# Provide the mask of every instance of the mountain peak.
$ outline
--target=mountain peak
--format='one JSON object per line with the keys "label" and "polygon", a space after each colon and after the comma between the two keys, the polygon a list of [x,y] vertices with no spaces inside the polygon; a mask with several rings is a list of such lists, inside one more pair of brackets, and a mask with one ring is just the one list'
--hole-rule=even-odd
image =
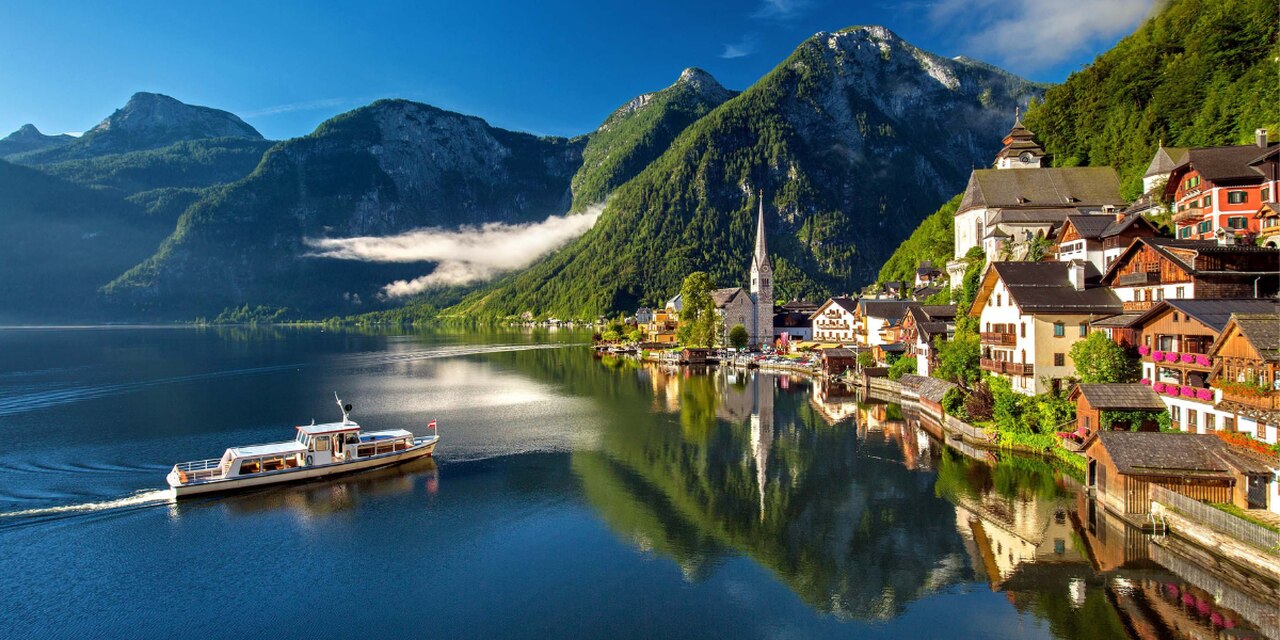
{"label": "mountain peak", "polygon": [[697,93],[718,103],[726,100],[732,97],[733,93],[720,84],[711,74],[698,67],[690,67],[683,70],[676,83],[671,88],[684,87],[691,89]]}

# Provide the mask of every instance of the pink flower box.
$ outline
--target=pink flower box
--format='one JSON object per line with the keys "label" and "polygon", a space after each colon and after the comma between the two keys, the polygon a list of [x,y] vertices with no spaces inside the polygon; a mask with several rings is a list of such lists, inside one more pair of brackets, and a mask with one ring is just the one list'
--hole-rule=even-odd
{"label": "pink flower box", "polygon": [[1181,356],[1181,362],[1186,363],[1193,363],[1195,360],[1195,354],[1189,353],[1182,353]]}
{"label": "pink flower box", "polygon": [[1140,384],[1148,386],[1152,385],[1151,384],[1151,380],[1147,378],[1144,378],[1140,380]]}
{"label": "pink flower box", "polygon": [[1153,352],[1152,357],[1155,362],[1159,362],[1163,361],[1164,357],[1164,352],[1158,350]]}
{"label": "pink flower box", "polygon": [[1170,351],[1165,353],[1165,361],[1172,363],[1178,362],[1179,356],[1177,352]]}
{"label": "pink flower box", "polygon": [[1196,390],[1196,397],[1200,400],[1207,401],[1211,401],[1213,398],[1213,391],[1210,389],[1201,388]]}
{"label": "pink flower box", "polygon": [[1143,346],[1139,346],[1138,351],[1141,356],[1148,356],[1151,352],[1151,348],[1145,345],[1141,345]]}
{"label": "pink flower box", "polygon": [[1165,383],[1156,381],[1152,386],[1153,390],[1157,392],[1163,392],[1165,389]]}
{"label": "pink flower box", "polygon": [[1200,354],[1196,356],[1196,362],[1198,365],[1206,367],[1211,366],[1212,361],[1209,356]]}
{"label": "pink flower box", "polygon": [[1184,397],[1195,397],[1195,389],[1189,386],[1181,386],[1181,395]]}

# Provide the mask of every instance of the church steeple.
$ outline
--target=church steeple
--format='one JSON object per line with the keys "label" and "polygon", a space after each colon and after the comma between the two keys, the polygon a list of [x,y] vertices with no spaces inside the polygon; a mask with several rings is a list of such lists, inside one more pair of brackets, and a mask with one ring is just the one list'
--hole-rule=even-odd
{"label": "church steeple", "polygon": [[773,308],[772,271],[768,254],[764,222],[764,195],[762,189],[759,193],[759,199],[755,246],[750,268],[750,292],[754,310],[754,327],[750,327],[752,343],[757,346],[770,345],[773,341]]}
{"label": "church steeple", "polygon": [[1021,120],[1020,108],[1015,113],[1015,121],[1010,131],[1002,140],[1004,147],[996,156],[995,166],[1000,169],[1023,168],[1038,168],[1042,166],[1042,160],[1045,155],[1043,148],[1035,141],[1033,133],[1024,126]]}
{"label": "church steeple", "polygon": [[752,267],[753,280],[752,285],[752,293],[757,291],[755,274],[759,273],[772,272],[769,264],[764,222],[764,197],[762,189],[759,195],[759,204],[755,244]]}

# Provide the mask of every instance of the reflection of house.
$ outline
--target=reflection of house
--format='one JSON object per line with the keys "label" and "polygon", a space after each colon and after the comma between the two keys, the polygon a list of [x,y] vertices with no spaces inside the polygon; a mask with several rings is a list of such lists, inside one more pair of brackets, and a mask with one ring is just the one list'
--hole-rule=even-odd
{"label": "reflection of house", "polygon": [[1065,499],[1004,499],[992,492],[978,497],[960,496],[956,505],[957,523],[963,532],[971,534],[976,544],[978,555],[993,589],[1001,588],[1003,583],[1030,564],[1078,564],[1087,568],[1088,557],[1073,541],[1074,529],[1068,513],[1070,505]]}
{"label": "reflection of house", "polygon": [[[1197,500],[1220,503],[1232,503],[1242,508],[1266,508],[1266,485],[1271,479],[1271,469],[1249,456],[1234,451],[1217,436],[1152,432],[1098,431],[1085,444],[1088,485],[1096,490],[1099,502],[1119,514],[1146,514],[1150,506],[1148,486],[1154,484]],[[1261,490],[1250,491],[1252,485],[1261,485]]]}
{"label": "reflection of house", "polygon": [[1115,295],[1105,288],[1092,285],[1097,273],[1088,262],[994,262],[986,273],[969,315],[980,318],[981,369],[1009,378],[1015,391],[1029,395],[1041,394],[1058,385],[1061,379],[1075,376],[1075,367],[1069,356],[1071,346],[1088,335],[1090,322],[1121,312],[1121,306]]}
{"label": "reflection of house", "polygon": [[1163,299],[1253,298],[1274,296],[1280,283],[1280,249],[1235,245],[1222,245],[1214,241],[1178,240],[1167,238],[1139,238],[1123,252],[1103,275],[1102,284],[1111,288],[1123,303],[1126,310],[1144,311]]}
{"label": "reflection of house", "polygon": [[811,315],[812,325],[812,336],[814,341],[829,343],[851,345],[855,343],[856,320],[855,315],[857,303],[848,297],[832,297],[825,302]]}
{"label": "reflection of house", "polygon": [[810,401],[811,405],[825,418],[828,423],[833,425],[857,415],[858,410],[857,393],[854,386],[834,381],[827,378],[819,378],[814,384]]}

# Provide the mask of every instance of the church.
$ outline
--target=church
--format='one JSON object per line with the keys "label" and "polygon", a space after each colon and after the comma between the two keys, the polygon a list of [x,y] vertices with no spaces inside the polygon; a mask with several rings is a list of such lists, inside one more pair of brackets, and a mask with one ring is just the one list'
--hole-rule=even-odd
{"label": "church", "polygon": [[750,278],[749,291],[739,287],[719,289],[713,292],[713,299],[724,326],[724,344],[728,344],[727,335],[734,326],[741,324],[746,328],[749,336],[749,346],[761,347],[773,344],[774,332],[773,324],[774,314],[772,269],[768,257],[764,221],[764,195],[760,192],[754,251],[750,267]]}

